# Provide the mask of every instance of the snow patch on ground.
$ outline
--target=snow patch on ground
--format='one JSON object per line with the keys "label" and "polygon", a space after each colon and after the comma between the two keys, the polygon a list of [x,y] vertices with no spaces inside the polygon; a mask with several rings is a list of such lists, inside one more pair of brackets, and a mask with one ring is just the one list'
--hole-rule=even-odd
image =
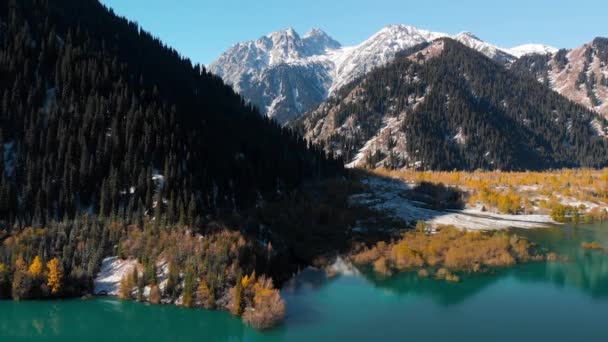
{"label": "snow patch on ground", "polygon": [[404,117],[384,117],[384,126],[380,129],[376,135],[366,142],[364,146],[359,150],[353,161],[345,166],[347,168],[353,168],[359,166],[361,166],[365,163],[367,155],[372,154],[382,145],[380,142],[382,137],[384,137],[388,134],[389,135],[393,132],[399,132],[399,126],[402,124]]}
{"label": "snow patch on ground", "polygon": [[524,44],[510,49],[506,49],[505,51],[519,58],[526,55],[532,55],[536,54],[543,55],[550,54],[554,54],[560,50],[554,47],[541,44]]}
{"label": "snow patch on ground", "polygon": [[461,145],[465,145],[466,143],[466,137],[464,134],[463,128],[461,127],[459,127],[456,134],[454,135],[452,139],[458,144]]}
{"label": "snow patch on ground", "polygon": [[100,273],[97,276],[94,281],[94,294],[105,294],[114,296],[118,295],[120,282],[124,275],[130,274],[136,266],[138,268],[138,262],[134,259],[123,260],[117,257],[110,257],[103,259]]}
{"label": "snow patch on ground", "polygon": [[400,180],[376,177],[368,177],[362,181],[370,188],[371,194],[361,194],[351,197],[351,202],[367,206],[375,210],[387,213],[394,218],[412,224],[419,220],[423,220],[432,226],[445,225],[452,225],[458,228],[472,230],[495,230],[511,228],[535,228],[546,227],[555,222],[547,215],[509,215],[484,212],[476,208],[471,208],[463,210],[450,210],[438,211],[421,207],[406,198],[406,192],[412,188],[414,184],[410,184]]}
{"label": "snow patch on ground", "polygon": [[606,137],[607,135],[607,133],[606,129],[598,119],[595,119],[591,121],[591,127],[598,136],[602,137]]}
{"label": "snow patch on ground", "polygon": [[333,274],[337,274],[351,276],[359,275],[360,273],[351,263],[343,259],[342,257],[338,256],[334,262],[328,268],[329,273]]}

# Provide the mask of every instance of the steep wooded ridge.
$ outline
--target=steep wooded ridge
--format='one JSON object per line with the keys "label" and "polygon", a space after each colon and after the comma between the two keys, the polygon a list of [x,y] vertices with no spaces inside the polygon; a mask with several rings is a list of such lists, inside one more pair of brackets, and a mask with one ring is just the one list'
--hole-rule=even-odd
{"label": "steep wooded ridge", "polygon": [[345,87],[315,110],[303,117],[295,125],[309,140],[342,157],[353,166],[384,166],[393,168],[408,167],[420,169],[447,170],[499,169],[504,170],[541,169],[567,167],[600,167],[608,165],[608,144],[606,140],[606,121],[596,113],[565,98],[527,75],[511,71],[482,54],[451,39],[442,38],[408,56],[401,56],[387,66],[379,68]]}
{"label": "steep wooded ridge", "polygon": [[571,50],[560,50],[555,53],[544,55],[528,55],[521,58],[511,66],[514,71],[524,74],[531,74],[539,81],[549,86],[561,94],[572,100],[598,112],[608,118],[608,38],[598,37],[589,43]]}
{"label": "steep wooded ridge", "polygon": [[255,328],[269,328],[285,316],[285,305],[272,281],[282,281],[330,249],[334,252],[345,244],[343,215],[329,217],[325,185],[343,173],[343,162],[326,157],[325,153],[259,113],[216,76],[184,58],[132,22],[116,16],[96,0],[12,0],[0,2],[0,224],[0,298],[31,299],[79,296],[106,291],[126,299],[230,310]]}
{"label": "steep wooded ridge", "polygon": [[185,59],[133,23],[118,17],[95,0],[21,0],[1,2],[0,7],[0,145],[3,151],[0,161],[0,224],[6,227],[15,224],[43,224],[54,219],[72,218],[82,211],[120,217],[129,221],[153,209],[169,222],[185,221],[194,224],[225,209],[231,212],[253,207],[261,199],[295,187],[304,182],[340,172],[340,164],[327,159],[322,151],[308,148],[306,142],[261,115],[214,75]]}

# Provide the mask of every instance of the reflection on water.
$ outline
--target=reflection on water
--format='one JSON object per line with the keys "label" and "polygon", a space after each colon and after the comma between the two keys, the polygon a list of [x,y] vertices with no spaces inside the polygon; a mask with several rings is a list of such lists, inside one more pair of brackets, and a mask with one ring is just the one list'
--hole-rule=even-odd
{"label": "reflection on water", "polygon": [[151,306],[143,304],[109,299],[78,300],[47,302],[24,302],[0,301],[0,341],[5,341],[2,337],[10,337],[7,341],[19,339],[27,340],[66,341],[65,337],[73,337],[69,341],[77,337],[85,337],[94,340],[114,341],[119,337],[129,340],[161,341],[180,340],[190,340],[195,336],[212,331],[205,340],[210,341],[224,341],[229,340],[240,341],[249,329],[238,320],[223,312],[183,309],[171,306]]}
{"label": "reflection on water", "polygon": [[461,303],[491,285],[501,281],[502,279],[511,277],[523,282],[545,283],[560,287],[575,288],[595,299],[603,299],[608,298],[608,253],[604,251],[597,251],[587,250],[580,247],[581,243],[594,241],[608,247],[608,224],[597,224],[593,225],[569,226],[531,230],[515,229],[512,232],[526,237],[545,249],[556,253],[566,261],[554,262],[532,263],[510,268],[496,270],[492,275],[463,275],[463,281],[455,284],[431,279],[421,279],[413,272],[387,278],[377,276],[368,270],[363,273],[366,279],[375,286],[396,295],[408,295],[427,296],[433,299],[439,304],[448,305]]}
{"label": "reflection on water", "polygon": [[569,262],[535,263],[499,270],[493,275],[465,275],[463,281],[455,284],[431,279],[421,279],[413,273],[383,279],[366,272],[358,276],[339,276],[328,279],[323,272],[309,268],[302,272],[281,291],[288,304],[288,317],[282,327],[266,332],[258,332],[247,327],[228,313],[185,309],[169,306],[154,306],[105,298],[101,299],[46,302],[0,302],[0,341],[51,341],[96,340],[105,341],[126,340],[149,341],[328,341],[342,340],[355,341],[383,340],[450,341],[537,341],[608,340],[605,319],[608,315],[608,257],[604,252],[583,250],[580,242],[596,241],[608,247],[608,224],[523,231],[514,231],[567,258]]}

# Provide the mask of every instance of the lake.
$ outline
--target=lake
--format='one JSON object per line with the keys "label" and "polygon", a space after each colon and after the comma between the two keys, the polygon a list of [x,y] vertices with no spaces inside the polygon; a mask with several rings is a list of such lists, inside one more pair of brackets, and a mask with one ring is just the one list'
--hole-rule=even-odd
{"label": "lake", "polygon": [[331,341],[339,340],[358,341],[374,340],[448,341],[575,341],[587,339],[608,340],[606,321],[608,314],[608,253],[581,249],[580,242],[596,241],[608,247],[608,224],[595,224],[523,231],[515,231],[570,260],[564,262],[528,264],[498,271],[493,275],[464,276],[460,284],[419,278],[414,274],[405,274],[385,279],[369,276],[339,276],[328,280],[321,272],[307,270],[282,291],[288,304],[288,318],[282,326],[268,332],[258,332],[246,326],[228,313],[126,302],[108,298],[81,300],[34,302],[0,302],[0,341],[111,341],[115,340],[170,341]]}

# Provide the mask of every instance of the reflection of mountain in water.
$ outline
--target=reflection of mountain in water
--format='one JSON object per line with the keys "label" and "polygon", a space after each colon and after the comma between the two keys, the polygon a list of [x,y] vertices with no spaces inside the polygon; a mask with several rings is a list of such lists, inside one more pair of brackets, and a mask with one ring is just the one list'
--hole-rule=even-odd
{"label": "reflection of mountain in water", "polygon": [[462,282],[456,284],[430,279],[421,279],[414,273],[408,273],[388,278],[381,278],[368,271],[363,273],[367,280],[375,286],[399,295],[417,295],[430,297],[442,305],[451,305],[461,303],[489,286],[507,278],[512,277],[522,282],[537,283],[549,283],[559,287],[565,287],[574,288],[593,298],[608,298],[608,253],[599,251],[589,251],[580,247],[581,242],[597,241],[604,246],[608,246],[608,224],[597,224],[577,227],[566,226],[555,228],[531,230],[519,230],[513,231],[527,237],[544,248],[555,252],[560,256],[566,256],[569,261],[563,262],[535,263],[523,265],[508,269],[497,270],[495,275],[465,275]]}

